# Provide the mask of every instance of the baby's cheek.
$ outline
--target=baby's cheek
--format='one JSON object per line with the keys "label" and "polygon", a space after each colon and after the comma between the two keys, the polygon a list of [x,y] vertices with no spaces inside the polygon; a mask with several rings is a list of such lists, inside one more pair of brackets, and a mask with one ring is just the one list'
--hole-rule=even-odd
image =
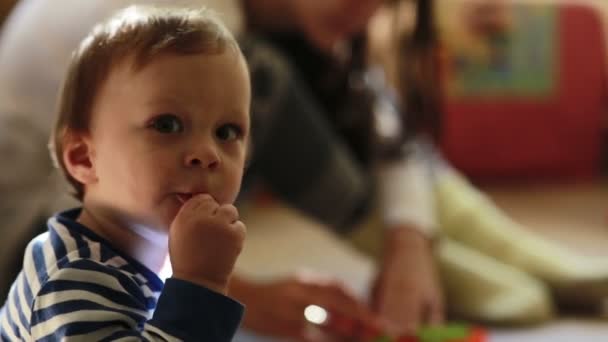
{"label": "baby's cheek", "polygon": [[235,201],[240,189],[240,179],[235,173],[229,177],[225,177],[218,179],[215,185],[215,192],[214,196],[217,201],[222,204],[231,204]]}
{"label": "baby's cheek", "polygon": [[132,180],[133,190],[137,193],[137,197],[144,203],[159,200],[163,192],[164,191],[168,191],[171,189],[166,189],[167,185],[165,184],[170,184],[171,178],[170,174],[164,165],[158,165],[154,166],[143,163],[134,168],[134,172],[132,175]]}

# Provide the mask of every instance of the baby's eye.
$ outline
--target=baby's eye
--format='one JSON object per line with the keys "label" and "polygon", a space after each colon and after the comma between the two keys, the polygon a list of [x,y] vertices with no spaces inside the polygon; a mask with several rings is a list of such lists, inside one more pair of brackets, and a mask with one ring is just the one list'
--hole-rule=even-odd
{"label": "baby's eye", "polygon": [[157,131],[165,134],[182,132],[184,129],[182,121],[176,116],[172,114],[163,114],[154,119],[149,126]]}
{"label": "baby's eye", "polygon": [[225,124],[220,127],[216,130],[216,134],[217,138],[223,141],[232,141],[237,139],[241,137],[242,135],[242,130],[237,126],[233,124]]}

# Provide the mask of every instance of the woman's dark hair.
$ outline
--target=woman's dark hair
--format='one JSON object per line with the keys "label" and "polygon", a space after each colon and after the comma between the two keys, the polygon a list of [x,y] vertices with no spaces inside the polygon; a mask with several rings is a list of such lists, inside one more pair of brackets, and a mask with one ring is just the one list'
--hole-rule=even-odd
{"label": "woman's dark hair", "polygon": [[[400,32],[398,38],[399,50],[397,63],[399,75],[398,91],[403,102],[402,107],[404,115],[404,129],[407,138],[424,131],[429,133],[437,140],[441,130],[440,99],[439,59],[438,55],[439,49],[438,35],[434,10],[435,0],[416,0],[416,22],[412,34]],[[394,24],[396,29],[401,27],[400,23],[401,17],[399,8],[404,1],[397,1],[396,4]]]}

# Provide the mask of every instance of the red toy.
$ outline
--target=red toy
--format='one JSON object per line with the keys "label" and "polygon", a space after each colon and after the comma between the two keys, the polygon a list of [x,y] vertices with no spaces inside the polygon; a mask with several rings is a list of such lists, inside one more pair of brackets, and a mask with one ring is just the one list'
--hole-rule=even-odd
{"label": "red toy", "polygon": [[422,327],[415,336],[405,336],[395,339],[390,337],[378,327],[370,325],[343,315],[337,314],[333,312],[328,312],[327,321],[320,326],[325,330],[332,334],[343,338],[349,341],[374,342],[486,342],[487,340],[485,329],[478,327],[474,327],[464,324],[451,324],[433,327]]}

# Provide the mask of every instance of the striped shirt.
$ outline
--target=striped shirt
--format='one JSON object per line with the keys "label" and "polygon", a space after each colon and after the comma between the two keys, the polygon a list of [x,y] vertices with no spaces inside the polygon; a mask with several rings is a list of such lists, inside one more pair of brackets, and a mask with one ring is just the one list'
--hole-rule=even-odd
{"label": "striped shirt", "polygon": [[13,284],[7,300],[0,312],[0,341],[113,341],[117,340],[126,341],[230,341],[237,329],[243,314],[242,305],[223,295],[185,281],[171,278],[164,284],[158,276],[137,261],[114,250],[108,242],[77,222],[80,209],[75,209],[55,215],[48,222],[48,231],[34,239],[27,247],[22,270]]}

